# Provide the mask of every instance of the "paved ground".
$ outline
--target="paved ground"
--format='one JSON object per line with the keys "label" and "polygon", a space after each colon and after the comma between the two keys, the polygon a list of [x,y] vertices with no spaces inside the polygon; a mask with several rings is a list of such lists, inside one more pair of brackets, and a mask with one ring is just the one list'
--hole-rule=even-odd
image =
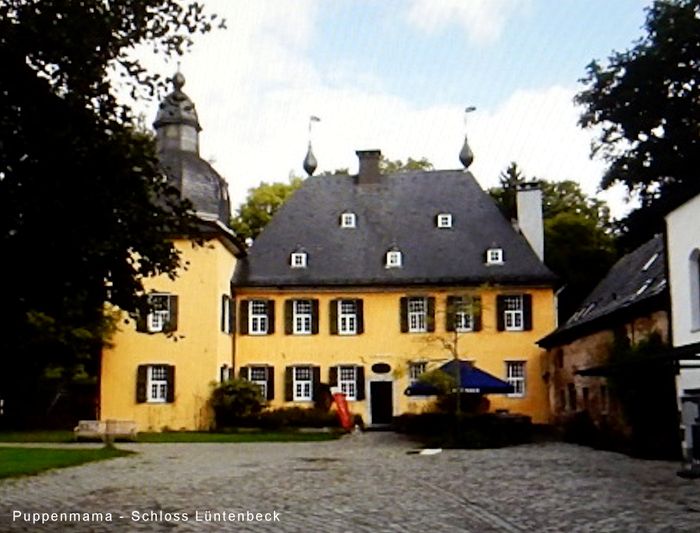
{"label": "paved ground", "polygon": [[[138,451],[139,455],[45,473],[38,476],[0,481],[0,531],[229,531],[346,532],[394,531],[399,532],[581,532],[700,531],[700,482],[677,478],[675,463],[634,460],[621,455],[554,443],[482,451],[450,450],[431,456],[410,454],[412,444],[391,433],[353,434],[334,442],[282,444],[135,444],[122,446]],[[34,518],[29,513],[72,513],[112,513],[111,521],[61,521],[41,525],[28,522]],[[278,522],[228,522],[229,516],[207,516],[206,511],[230,513],[278,513]],[[24,514],[13,522],[13,510]]]}

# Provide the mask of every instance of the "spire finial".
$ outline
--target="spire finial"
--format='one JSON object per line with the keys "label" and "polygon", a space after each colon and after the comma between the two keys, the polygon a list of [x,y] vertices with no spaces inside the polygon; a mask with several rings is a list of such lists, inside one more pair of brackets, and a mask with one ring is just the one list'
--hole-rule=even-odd
{"label": "spire finial", "polygon": [[181,63],[179,60],[177,63],[177,69],[172,79],[173,84],[176,90],[180,91],[185,83],[185,78],[181,71]]}
{"label": "spire finial", "polygon": [[469,106],[465,109],[464,116],[465,136],[463,145],[459,155],[459,159],[465,168],[466,169],[471,165],[474,159],[474,154],[469,146],[467,136],[466,129],[468,114],[476,110],[476,106]]}
{"label": "spire finial", "polygon": [[312,126],[314,122],[320,122],[320,118],[316,116],[312,115],[309,119],[309,133],[308,148],[306,156],[304,160],[303,166],[308,176],[312,176],[318,165],[317,161],[313,153],[312,146]]}

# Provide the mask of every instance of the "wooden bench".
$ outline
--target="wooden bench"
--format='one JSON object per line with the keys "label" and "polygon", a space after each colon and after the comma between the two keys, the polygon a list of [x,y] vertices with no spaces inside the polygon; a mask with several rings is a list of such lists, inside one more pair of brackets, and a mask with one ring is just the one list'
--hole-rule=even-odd
{"label": "wooden bench", "polygon": [[136,440],[137,428],[135,421],[117,420],[81,420],[74,429],[74,436],[75,440],[108,440],[112,441],[117,439],[126,440]]}

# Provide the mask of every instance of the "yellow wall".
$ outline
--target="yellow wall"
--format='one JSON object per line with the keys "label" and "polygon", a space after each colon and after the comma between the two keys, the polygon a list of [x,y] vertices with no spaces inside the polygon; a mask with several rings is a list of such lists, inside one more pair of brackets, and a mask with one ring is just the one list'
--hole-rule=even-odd
{"label": "yellow wall", "polygon": [[[465,288],[410,288],[380,290],[354,289],[340,291],[314,290],[236,289],[236,299],[239,306],[242,299],[259,298],[274,299],[276,322],[274,335],[236,335],[236,373],[243,365],[273,365],[275,370],[275,398],[270,405],[278,407],[284,405],[284,369],[288,366],[305,364],[321,366],[321,381],[327,383],[329,367],[344,364],[362,365],[365,369],[366,391],[370,390],[369,383],[374,380],[393,380],[394,415],[424,410],[433,400],[404,396],[404,390],[409,385],[408,361],[429,361],[428,369],[439,366],[451,358],[450,352],[443,347],[440,339],[451,339],[454,334],[445,331],[446,295],[465,294]],[[489,395],[491,410],[502,409],[530,415],[536,423],[548,422],[547,388],[542,376],[545,372],[543,352],[534,342],[555,328],[554,297],[551,288],[523,288],[510,287],[473,289],[482,299],[482,331],[459,334],[458,344],[460,357],[474,362],[477,367],[505,380],[505,361],[527,361],[526,394],[524,398],[512,398],[501,395]],[[499,332],[496,328],[496,294],[509,294],[527,293],[532,295],[533,330],[520,332]],[[400,333],[400,300],[402,296],[436,296],[435,333]],[[356,336],[331,335],[329,328],[329,301],[336,298],[361,298],[364,302],[364,333]],[[319,302],[319,333],[315,335],[284,335],[284,301],[292,298],[317,298]],[[361,415],[366,422],[370,421],[368,400],[351,402],[350,410]],[[374,375],[370,366],[380,362],[388,363],[393,370],[389,375]]]}
{"label": "yellow wall", "polygon": [[[166,276],[149,279],[144,283],[148,291],[165,292],[179,295],[178,328],[169,339],[164,333],[149,334],[137,332],[133,320],[121,321],[120,328],[111,341],[113,346],[103,352],[101,379],[101,419],[136,420],[139,431],[169,429],[204,429],[210,427],[211,414],[207,404],[211,390],[211,382],[219,381],[219,369],[223,364],[232,365],[233,338],[221,331],[221,296],[230,293],[230,278],[235,266],[235,258],[218,239],[213,239],[198,247],[193,247],[191,241],[179,240],[174,242],[187,269],[180,269],[178,278],[171,280]],[[136,385],[137,367],[142,364],[167,364],[175,366],[175,401],[171,403],[136,403]]]}

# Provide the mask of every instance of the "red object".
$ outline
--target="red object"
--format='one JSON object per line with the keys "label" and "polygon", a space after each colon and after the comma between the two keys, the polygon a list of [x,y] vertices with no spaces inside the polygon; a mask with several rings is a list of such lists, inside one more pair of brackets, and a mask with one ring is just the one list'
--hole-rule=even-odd
{"label": "red object", "polygon": [[333,397],[337,407],[337,411],[338,417],[342,427],[346,430],[352,429],[353,425],[345,396],[343,393],[334,393]]}

